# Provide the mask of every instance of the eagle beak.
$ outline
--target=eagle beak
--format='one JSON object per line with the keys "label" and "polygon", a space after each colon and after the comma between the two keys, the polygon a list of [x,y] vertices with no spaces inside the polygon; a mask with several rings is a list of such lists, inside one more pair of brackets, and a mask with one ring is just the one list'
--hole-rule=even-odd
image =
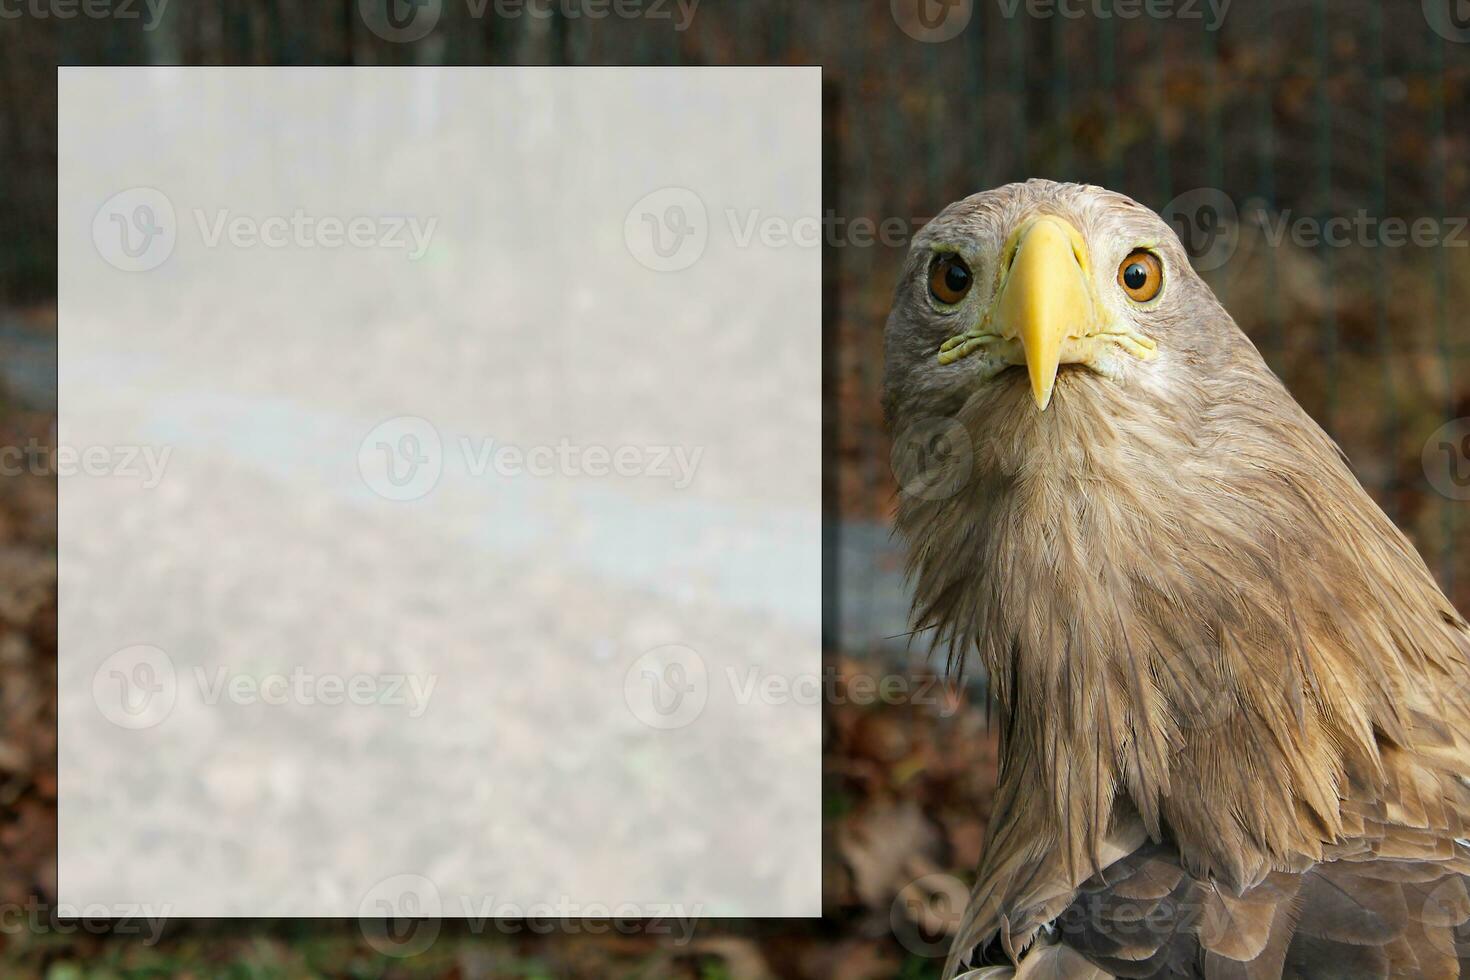
{"label": "eagle beak", "polygon": [[1019,340],[1024,353],[1033,397],[1039,409],[1045,411],[1051,399],[1065,343],[1070,339],[1087,337],[1096,319],[1085,243],[1074,225],[1054,216],[1041,216],[1029,222],[1014,232],[1006,253],[1012,258],[995,309],[993,323],[1004,338]]}

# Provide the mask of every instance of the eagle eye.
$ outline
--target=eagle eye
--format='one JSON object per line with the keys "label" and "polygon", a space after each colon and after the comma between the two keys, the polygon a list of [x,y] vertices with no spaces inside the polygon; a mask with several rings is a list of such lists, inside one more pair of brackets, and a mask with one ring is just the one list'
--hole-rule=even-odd
{"label": "eagle eye", "polygon": [[1147,302],[1156,297],[1162,288],[1163,280],[1162,263],[1154,253],[1144,249],[1139,249],[1132,252],[1121,264],[1118,271],[1118,282],[1128,296],[1136,302]]}
{"label": "eagle eye", "polygon": [[929,277],[930,292],[937,301],[946,305],[955,305],[962,301],[968,293],[973,283],[972,273],[961,257],[955,254],[946,254],[939,257],[932,265]]}

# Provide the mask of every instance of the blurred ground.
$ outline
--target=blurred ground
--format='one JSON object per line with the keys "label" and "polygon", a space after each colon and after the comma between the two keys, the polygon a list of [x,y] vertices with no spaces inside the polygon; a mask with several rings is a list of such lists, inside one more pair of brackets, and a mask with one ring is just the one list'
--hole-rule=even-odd
{"label": "blurred ground", "polygon": [[[50,894],[55,888],[56,809],[56,500],[54,479],[32,471],[35,467],[7,465],[0,482],[0,655],[0,903],[23,902],[26,896]],[[22,448],[47,446],[55,416],[8,388],[0,390],[0,446]],[[3,345],[10,352],[36,338],[54,343],[54,312],[42,308],[25,316],[5,318],[3,335],[20,340]]]}
{"label": "blurred ground", "polygon": [[[570,934],[581,925],[518,921],[446,924],[426,952],[406,958],[383,952],[380,934],[353,921],[172,923],[155,944],[121,923],[89,925],[60,917],[54,906],[56,829],[56,481],[46,473],[44,451],[55,439],[47,391],[0,389],[0,446],[30,447],[30,462],[0,477],[0,677],[3,681],[3,730],[0,751],[0,977],[56,979],[174,977],[289,978],[678,977],[742,980],[776,977],[937,977],[946,935],[977,860],[995,774],[995,741],[982,708],[949,689],[932,672],[871,660],[831,657],[825,677],[824,892],[827,913],[822,920],[702,923],[687,944],[675,936],[643,934],[649,923],[631,925],[627,934]],[[0,317],[0,362],[54,342],[54,310],[43,307]]]}

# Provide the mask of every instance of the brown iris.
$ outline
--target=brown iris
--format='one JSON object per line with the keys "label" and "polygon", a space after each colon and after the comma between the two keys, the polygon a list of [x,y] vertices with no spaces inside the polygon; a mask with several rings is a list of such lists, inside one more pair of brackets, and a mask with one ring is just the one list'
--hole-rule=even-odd
{"label": "brown iris", "polygon": [[973,283],[973,276],[967,265],[957,254],[947,254],[938,258],[931,267],[929,279],[930,290],[935,299],[943,304],[954,305],[962,301],[968,293]]}
{"label": "brown iris", "polygon": [[1152,252],[1140,249],[1133,252],[1123,261],[1118,270],[1118,281],[1127,295],[1136,302],[1147,302],[1157,296],[1163,284],[1163,269],[1159,258]]}

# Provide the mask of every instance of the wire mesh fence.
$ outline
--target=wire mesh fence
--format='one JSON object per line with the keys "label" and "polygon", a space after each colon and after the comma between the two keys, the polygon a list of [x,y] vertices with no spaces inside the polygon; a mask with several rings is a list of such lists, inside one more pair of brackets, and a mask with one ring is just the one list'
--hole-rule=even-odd
{"label": "wire mesh fence", "polygon": [[[0,445],[43,446],[55,441],[56,73],[57,65],[823,65],[823,215],[777,215],[761,200],[716,221],[818,218],[823,259],[828,671],[824,669],[824,919],[705,923],[690,948],[619,936],[611,954],[579,935],[498,937],[450,922],[426,960],[373,956],[373,935],[341,922],[309,927],[259,921],[177,928],[148,961],[128,936],[65,936],[47,921],[56,893],[56,479],[0,479],[0,527],[6,532],[0,622],[6,631],[7,724],[0,737],[8,832],[0,844],[0,900],[41,914],[32,942],[11,934],[0,953],[9,975],[72,975],[86,959],[181,975],[190,963],[259,962],[307,976],[333,965],[367,976],[609,975],[639,971],[659,976],[764,975],[749,964],[778,963],[780,976],[937,976],[984,841],[999,755],[982,697],[945,690],[922,664],[931,659],[924,634],[911,636],[901,547],[888,527],[898,488],[879,404],[883,323],[911,231],[953,199],[1031,176],[1099,182],[1159,210],[1182,235],[1204,277],[1307,409],[1339,440],[1360,478],[1419,548],[1463,611],[1470,611],[1470,230],[1470,7],[1458,0],[984,0],[349,0],[295,5],[274,1],[0,0]],[[599,180],[598,160],[560,161],[534,180]],[[357,120],[340,118],[307,137],[325,144],[351,136]],[[433,113],[433,90],[405,72],[404,82]],[[762,121],[754,112],[729,123],[758,140]],[[422,315],[424,295],[402,294],[394,309]],[[678,99],[680,75],[668,74],[669,99]],[[880,694],[888,680],[903,682],[897,697]]]}
{"label": "wire mesh fence", "polygon": [[1302,0],[1277,4],[1251,0],[883,0],[837,3],[538,0],[364,0],[317,6],[254,0],[185,5],[102,9],[108,16],[59,18],[41,3],[21,20],[0,21],[0,220],[9,233],[0,244],[0,288],[12,302],[45,301],[55,285],[55,66],[85,64],[561,65],[614,64],[674,66],[821,64],[826,88],[824,250],[826,290],[829,646],[859,653],[887,648],[925,655],[922,638],[909,639],[901,553],[886,528],[896,492],[879,404],[882,323],[911,230],[952,200],[984,188],[1034,176],[1098,183],[1128,194],[1164,214],[1180,232],[1206,279],[1305,407],[1338,439],[1365,485],[1413,539],[1462,609],[1470,607],[1470,550],[1464,547],[1470,475],[1470,189],[1470,27],[1455,0]]}
{"label": "wire mesh fence", "polygon": [[[1140,17],[1027,15],[1028,5],[975,4],[968,28],[951,42],[913,45],[903,59],[876,45],[851,52],[851,66],[832,77],[842,90],[843,182],[836,194],[838,214],[922,216],[969,192],[1032,176],[1097,183],[1122,191],[1157,210],[1174,225],[1217,294],[1304,406],[1339,441],[1363,482],[1418,546],[1462,609],[1470,598],[1470,563],[1464,551],[1464,418],[1469,410],[1470,260],[1466,83],[1470,76],[1470,47],[1437,31],[1427,7],[1355,2],[1233,7],[1212,29],[1209,8],[1197,7],[1198,17]],[[880,326],[894,278],[897,249],[845,249],[828,253],[842,270],[838,459],[841,512],[848,521],[872,520],[870,526],[843,524],[839,645],[860,648],[899,632],[896,547],[877,550],[893,490],[875,397],[881,373]]]}

